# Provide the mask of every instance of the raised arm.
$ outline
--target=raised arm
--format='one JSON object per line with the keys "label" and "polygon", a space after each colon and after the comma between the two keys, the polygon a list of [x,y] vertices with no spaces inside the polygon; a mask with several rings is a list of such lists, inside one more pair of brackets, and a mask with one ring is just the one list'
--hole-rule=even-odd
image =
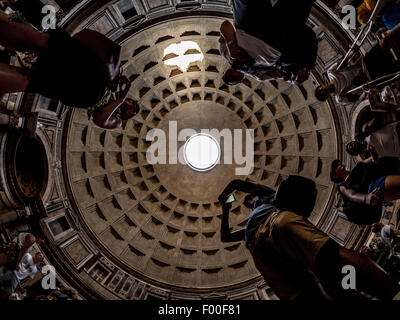
{"label": "raised arm", "polygon": [[218,199],[221,203],[222,204],[224,204],[230,194],[237,190],[243,192],[251,194],[258,196],[266,196],[271,195],[275,192],[274,190],[262,185],[236,179],[236,180],[231,181],[225,188],[221,194]]}
{"label": "raised arm", "polygon": [[233,232],[230,231],[229,224],[229,213],[232,206],[231,204],[226,204],[224,203],[222,207],[223,213],[222,211],[221,231],[220,229],[221,237],[221,241],[224,242],[231,242],[244,241],[245,239],[245,230],[244,228]]}

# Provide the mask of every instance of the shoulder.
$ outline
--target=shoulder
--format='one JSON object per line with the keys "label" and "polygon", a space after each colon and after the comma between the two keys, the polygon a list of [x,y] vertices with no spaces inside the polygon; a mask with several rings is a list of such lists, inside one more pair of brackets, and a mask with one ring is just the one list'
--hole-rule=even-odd
{"label": "shoulder", "polygon": [[300,225],[309,223],[304,217],[292,211],[281,211],[277,212],[277,218],[276,222],[275,227],[279,229],[290,229],[295,228]]}

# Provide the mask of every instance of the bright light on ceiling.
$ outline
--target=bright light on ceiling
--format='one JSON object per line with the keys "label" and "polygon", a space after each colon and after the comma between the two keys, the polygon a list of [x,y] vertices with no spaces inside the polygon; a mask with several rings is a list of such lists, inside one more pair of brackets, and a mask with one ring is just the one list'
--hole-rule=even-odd
{"label": "bright light on ceiling", "polygon": [[210,135],[200,133],[192,136],[188,139],[184,147],[184,158],[186,163],[194,170],[202,172],[208,171],[215,167],[219,161],[221,152],[220,147],[217,141]]}
{"label": "bright light on ceiling", "polygon": [[182,42],[169,45],[164,51],[164,61],[166,65],[173,66],[177,66],[183,72],[187,71],[188,67],[192,62],[201,61],[203,60],[204,56],[199,46],[196,42],[190,41],[182,41]]}

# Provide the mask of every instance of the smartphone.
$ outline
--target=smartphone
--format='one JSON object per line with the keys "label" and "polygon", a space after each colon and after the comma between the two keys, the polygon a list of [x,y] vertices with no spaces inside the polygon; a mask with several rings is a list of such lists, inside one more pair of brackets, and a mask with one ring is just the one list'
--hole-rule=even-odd
{"label": "smartphone", "polygon": [[227,204],[231,203],[237,199],[235,198],[234,194],[231,194],[228,198],[225,203]]}

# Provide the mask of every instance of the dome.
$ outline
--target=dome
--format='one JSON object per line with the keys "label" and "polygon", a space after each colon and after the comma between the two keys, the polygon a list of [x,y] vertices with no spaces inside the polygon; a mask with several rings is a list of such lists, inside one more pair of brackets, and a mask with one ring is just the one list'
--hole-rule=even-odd
{"label": "dome", "polygon": [[[121,63],[123,74],[133,81],[128,96],[139,102],[140,112],[117,129],[109,130],[98,127],[89,118],[86,110],[66,106],[42,97],[28,94],[22,103],[40,111],[38,138],[43,144],[50,169],[43,192],[42,225],[48,242],[46,253],[65,281],[78,288],[86,299],[198,299],[211,298],[238,299],[272,299],[276,298],[257,270],[250,253],[243,242],[223,243],[220,238],[222,210],[218,197],[228,182],[237,179],[262,184],[275,190],[288,175],[299,175],[315,180],[318,192],[317,201],[309,220],[340,243],[353,248],[359,246],[366,237],[365,229],[353,225],[338,211],[335,187],[329,176],[331,161],[338,158],[350,162],[343,152],[343,144],[351,137],[347,135],[356,116],[356,106],[345,110],[333,101],[321,102],[314,97],[315,88],[326,81],[323,71],[342,59],[352,35],[343,29],[330,10],[318,1],[307,24],[317,33],[319,43],[317,65],[306,82],[297,86],[278,80],[262,82],[246,77],[242,83],[232,86],[225,85],[221,77],[230,64],[219,54],[220,25],[227,19],[232,20],[231,1],[151,1],[121,0],[116,2],[100,1],[85,1],[60,9],[58,25],[73,34],[87,27],[102,33],[121,45]],[[230,216],[230,226],[235,230],[244,228],[251,211],[243,205],[245,194],[237,191]]]}

